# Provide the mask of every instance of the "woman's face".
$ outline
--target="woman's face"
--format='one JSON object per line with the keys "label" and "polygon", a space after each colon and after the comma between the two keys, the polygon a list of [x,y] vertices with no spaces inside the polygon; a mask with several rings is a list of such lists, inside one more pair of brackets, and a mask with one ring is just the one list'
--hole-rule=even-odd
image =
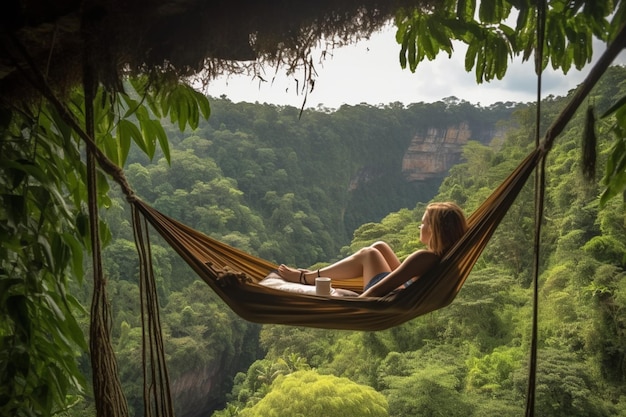
{"label": "woman's face", "polygon": [[420,241],[426,245],[429,245],[430,240],[431,236],[431,229],[428,217],[428,211],[426,211],[423,216],[421,225],[419,226],[420,232]]}

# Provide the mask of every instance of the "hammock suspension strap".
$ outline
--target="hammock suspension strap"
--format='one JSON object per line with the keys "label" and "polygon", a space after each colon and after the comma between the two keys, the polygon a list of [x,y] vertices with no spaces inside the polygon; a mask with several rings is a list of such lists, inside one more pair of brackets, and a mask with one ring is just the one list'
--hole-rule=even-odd
{"label": "hammock suspension strap", "polygon": [[[539,269],[541,254],[541,228],[543,217],[543,209],[545,189],[545,166],[546,156],[544,156],[536,168],[535,183],[535,223],[533,253],[533,281],[531,340],[529,360],[529,370],[527,390],[525,417],[534,417],[536,385],[537,357],[537,349],[538,337],[537,333],[538,317],[538,293]],[[542,88],[543,58],[546,15],[546,0],[537,0],[537,17],[536,40],[537,44],[535,56],[535,71],[537,76],[535,130],[535,146],[539,148],[541,137],[541,110]]]}
{"label": "hammock suspension strap", "polygon": [[[93,282],[93,290],[90,319],[89,340],[95,408],[97,417],[126,417],[130,415],[119,377],[117,362],[111,339],[111,311],[107,293],[107,288],[102,259],[97,194],[97,163],[92,151],[88,149],[86,154],[88,190],[88,203],[90,234],[92,254]],[[87,39],[83,56],[83,82],[85,113],[85,125],[87,133],[90,137],[95,137],[94,118],[94,109],[93,104],[96,85],[86,49],[90,46],[89,35],[85,35]]]}

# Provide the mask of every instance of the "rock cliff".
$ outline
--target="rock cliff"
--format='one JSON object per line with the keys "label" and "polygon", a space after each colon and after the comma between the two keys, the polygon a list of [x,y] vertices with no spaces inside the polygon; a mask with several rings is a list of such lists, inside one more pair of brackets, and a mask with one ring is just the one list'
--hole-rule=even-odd
{"label": "rock cliff", "polygon": [[424,134],[416,134],[404,154],[402,161],[402,173],[405,179],[410,182],[444,177],[452,166],[460,162],[462,148],[470,138],[472,133],[467,123],[462,123],[457,126],[451,126],[445,129],[435,128],[428,128]]}
{"label": "rock cliff", "polygon": [[221,406],[223,402],[222,395],[219,385],[223,383],[223,370],[218,367],[203,367],[203,368],[188,372],[184,374],[172,381],[171,392],[174,403],[177,407],[176,414],[185,417],[200,417],[212,412],[217,406]]}

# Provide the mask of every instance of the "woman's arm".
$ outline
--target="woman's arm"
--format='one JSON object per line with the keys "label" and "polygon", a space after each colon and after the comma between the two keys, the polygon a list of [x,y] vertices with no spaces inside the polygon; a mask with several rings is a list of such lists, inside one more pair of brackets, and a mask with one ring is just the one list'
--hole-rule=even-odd
{"label": "woman's arm", "polygon": [[373,297],[383,296],[389,293],[405,283],[414,277],[418,278],[439,263],[440,258],[433,252],[426,250],[420,250],[408,256],[401,265],[379,282],[360,295],[362,297]]}

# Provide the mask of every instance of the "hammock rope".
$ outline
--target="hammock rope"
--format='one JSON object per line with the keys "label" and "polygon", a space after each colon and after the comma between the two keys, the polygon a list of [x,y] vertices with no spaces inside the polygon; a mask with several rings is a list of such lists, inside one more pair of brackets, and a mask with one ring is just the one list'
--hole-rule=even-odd
{"label": "hammock rope", "polygon": [[[533,282],[532,301],[531,338],[525,415],[527,417],[533,417],[535,408],[537,357],[538,333],[537,334],[538,320],[539,268],[541,256],[541,227],[543,219],[545,188],[545,170],[546,158],[543,158],[537,167],[535,178],[535,206],[533,258],[533,271],[532,278]],[[535,128],[535,146],[539,146],[541,139],[541,112],[543,61],[543,57],[545,35],[546,13],[547,5],[545,0],[537,0],[537,21],[536,34],[537,44],[535,56],[535,71],[537,76]]]}
{"label": "hammock rope", "polygon": [[140,299],[142,323],[142,365],[144,382],[143,389],[144,413],[145,417],[157,416],[174,417],[174,412],[172,400],[160,319],[157,289],[152,262],[150,239],[147,224],[138,211],[135,206],[131,206],[134,237],[139,257],[140,269]]}
{"label": "hammock rope", "polygon": [[[126,417],[130,415],[127,402],[121,386],[116,358],[111,340],[111,309],[107,294],[106,283],[102,259],[97,190],[97,163],[92,151],[87,150],[86,157],[87,168],[89,224],[92,255],[92,262],[93,290],[90,315],[89,340],[95,408],[97,417]],[[83,82],[85,113],[85,128],[88,135],[94,137],[95,132],[94,123],[94,109],[93,104],[96,86],[93,76],[92,68],[85,53],[83,57]],[[87,35],[85,49],[89,47],[91,38]]]}

